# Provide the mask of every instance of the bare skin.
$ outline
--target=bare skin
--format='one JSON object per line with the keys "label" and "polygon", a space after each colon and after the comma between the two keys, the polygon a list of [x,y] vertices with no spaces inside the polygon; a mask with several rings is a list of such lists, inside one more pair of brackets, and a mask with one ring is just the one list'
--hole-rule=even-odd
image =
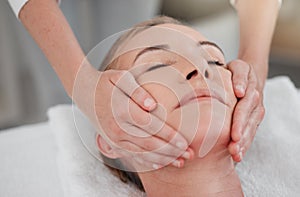
{"label": "bare skin", "polygon": [[[155,170],[151,170],[151,166],[145,162],[139,165],[133,164],[139,175],[148,196],[243,196],[240,180],[234,168],[234,162],[227,148],[230,137],[231,118],[237,100],[232,87],[231,72],[227,69],[223,54],[218,48],[198,32],[186,26],[170,24],[165,24],[145,30],[120,47],[126,49],[136,45],[139,40],[147,42],[152,39],[151,45],[167,46],[171,50],[160,49],[149,51],[139,55],[145,48],[129,51],[118,58],[117,65],[128,65],[121,68],[134,72],[134,68],[154,63],[151,67],[136,76],[137,80],[152,94],[159,104],[160,108],[155,109],[152,113],[157,114],[164,118],[160,110],[164,109],[166,122],[176,128],[190,128],[182,130],[182,135],[189,140],[191,149],[199,154],[204,146],[211,146],[204,140],[212,138],[218,138],[205,155],[197,155],[194,160],[186,161],[185,166],[179,169],[168,166],[155,166]],[[108,157],[125,159],[120,155],[118,156],[116,151],[102,140],[98,140],[99,150]],[[193,99],[186,99],[191,89],[197,94],[190,97]],[[171,31],[164,32],[165,29],[177,31],[173,35]],[[162,39],[154,39],[157,32]],[[219,135],[215,135],[215,131],[220,131]],[[195,125],[196,133],[192,132]],[[186,39],[186,35],[193,40]],[[126,163],[132,160],[125,160]],[[199,46],[199,42],[204,44]],[[145,173],[144,169],[148,169]]]}
{"label": "bare skin", "polygon": [[[250,146],[256,132],[257,126],[260,122],[264,114],[264,110],[262,102],[262,91],[267,73],[269,48],[278,11],[278,2],[274,0],[259,1],[261,0],[254,0],[252,1],[239,1],[237,8],[240,21],[240,48],[239,59],[229,63],[229,67],[233,74],[233,84],[236,95],[241,98],[234,115],[232,132],[231,136],[232,140],[229,145],[229,150],[235,161],[240,161]],[[98,122],[98,117],[95,116],[95,112],[94,106],[86,103],[93,103],[97,100],[88,100],[79,96],[74,97],[73,92],[75,84],[75,80],[85,55],[81,49],[68,23],[54,0],[31,0],[20,10],[19,17],[21,21],[40,47],[60,79],[67,93],[86,114],[92,122]],[[85,71],[81,72],[81,82],[83,89],[81,89],[82,95],[93,95],[91,89],[95,88],[99,77],[102,73],[91,68],[87,63]],[[132,104],[137,103],[140,108],[150,112],[156,107],[156,103],[146,98],[153,98],[142,88],[137,88],[131,96]],[[103,75],[103,83],[99,91],[99,95],[104,95],[109,99],[110,94],[109,89],[116,85],[108,80],[115,81],[123,74],[119,72],[108,72]],[[155,148],[155,139],[163,138],[166,144],[176,133],[170,126],[166,125],[162,132],[159,133],[163,136],[155,136],[153,143],[150,143],[150,149]],[[108,118],[107,120],[107,131],[111,134],[112,140],[117,143],[121,140],[119,136],[127,137],[126,132],[118,129],[118,133],[113,133],[115,126],[114,122]],[[187,141],[180,135],[177,140],[183,144],[183,150],[187,149]],[[145,117],[146,115],[142,110],[135,111],[136,117]],[[128,84],[132,84],[134,88],[138,87],[137,82],[128,80]],[[125,149],[131,147],[130,139],[124,146]],[[110,111],[106,107],[101,110]],[[251,34],[255,31],[255,35]],[[89,96],[86,98],[93,98]]]}
{"label": "bare skin", "polygon": [[232,140],[229,145],[229,151],[236,162],[241,161],[246,152],[250,147],[256,133],[257,128],[264,116],[263,94],[263,90],[268,70],[268,63],[270,47],[278,13],[279,8],[279,4],[277,0],[270,0],[262,1],[258,0],[248,1],[237,1],[236,7],[239,18],[240,30],[240,43],[238,59],[231,62],[227,65],[233,74],[233,85],[236,96],[241,99],[238,103],[234,112],[231,136]]}
{"label": "bare skin", "polygon": [[[60,79],[68,94],[82,111],[86,114],[93,123],[98,127],[99,119],[99,114],[105,114],[104,124],[102,125],[107,133],[115,143],[120,145],[125,149],[129,149],[132,145],[129,135],[125,131],[115,129],[117,126],[114,120],[113,115],[108,113],[110,108],[107,104],[111,97],[112,87],[116,87],[116,82],[124,73],[121,71],[115,71],[101,72],[96,70],[87,62],[83,63],[85,56],[78,43],[69,25],[55,1],[51,0],[30,0],[22,9],[19,16],[21,21],[38,44],[42,50]],[[148,116],[148,112],[155,108],[156,104],[150,94],[137,84],[133,77],[128,76],[125,83],[120,84],[116,89],[120,89],[118,96],[120,104],[125,103],[130,99],[137,110],[133,112],[137,117],[142,118]],[[165,144],[172,147],[178,153],[188,151],[187,141],[168,125],[165,125],[157,135],[152,137],[152,141],[140,139],[140,146],[135,149],[151,150],[156,149],[157,141],[163,139]],[[151,155],[147,159],[157,163],[166,155],[176,158],[173,154],[167,152],[159,157]],[[129,117],[124,109],[119,109],[124,122],[129,120],[125,117]],[[169,144],[170,139],[175,137],[174,144]],[[130,94],[131,98],[126,97],[124,92]],[[161,124],[158,120],[152,124]],[[191,152],[187,155],[191,156],[193,153]],[[97,83],[100,78],[101,84]],[[124,141],[128,143],[120,143]]]}

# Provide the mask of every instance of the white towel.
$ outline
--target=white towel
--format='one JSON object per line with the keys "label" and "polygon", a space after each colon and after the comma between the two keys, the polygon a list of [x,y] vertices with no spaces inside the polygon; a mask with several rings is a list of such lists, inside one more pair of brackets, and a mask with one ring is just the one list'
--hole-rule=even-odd
{"label": "white towel", "polygon": [[299,196],[300,192],[300,157],[299,153],[300,149],[300,100],[298,92],[293,83],[286,77],[277,77],[267,81],[264,93],[264,101],[266,112],[263,122],[258,130],[254,141],[243,162],[236,167],[241,179],[244,191],[248,196]]}
{"label": "white towel", "polygon": [[[84,146],[77,132],[77,128],[86,128],[87,132],[92,133],[93,127],[82,113],[77,109],[72,110],[72,106],[68,105],[61,105],[52,108],[48,111],[49,121],[52,128],[55,134],[58,145],[58,157],[57,159],[59,172],[63,186],[64,194],[65,197],[90,197],[113,196],[125,197],[132,196],[142,196],[143,193],[139,191],[132,185],[126,184],[120,181],[117,177],[113,176],[109,170],[98,160],[90,154]],[[77,120],[75,126],[74,119],[75,116]],[[95,143],[94,139],[91,143]],[[74,111],[74,117],[73,116]]]}
{"label": "white towel", "polygon": [[[258,131],[255,139],[243,162],[237,165],[237,170],[241,179],[244,192],[246,196],[253,196],[257,197],[262,196],[298,196],[300,192],[299,188],[300,184],[300,157],[298,153],[300,149],[300,101],[298,93],[295,87],[287,77],[278,77],[267,81],[264,95],[265,100],[266,114],[265,118]],[[118,178],[114,177],[105,166],[88,152],[81,142],[75,127],[73,115],[71,106],[57,106],[49,110],[50,124],[55,134],[59,148],[58,161],[59,172],[63,185],[65,196],[79,197],[108,196],[143,196],[144,194],[132,186],[121,182]],[[85,128],[90,135],[87,139],[93,138],[93,128],[79,110],[75,109],[73,114],[76,119],[76,126],[79,128]]]}

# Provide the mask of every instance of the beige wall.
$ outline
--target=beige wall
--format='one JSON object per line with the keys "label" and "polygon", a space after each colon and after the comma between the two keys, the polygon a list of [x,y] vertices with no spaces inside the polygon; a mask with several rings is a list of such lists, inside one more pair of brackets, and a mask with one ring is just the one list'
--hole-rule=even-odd
{"label": "beige wall", "polygon": [[300,67],[300,10],[299,12],[300,4],[300,0],[285,0],[280,11],[277,26],[274,35],[274,39],[273,39],[271,56],[275,56],[281,58],[290,59],[297,63],[295,65]]}

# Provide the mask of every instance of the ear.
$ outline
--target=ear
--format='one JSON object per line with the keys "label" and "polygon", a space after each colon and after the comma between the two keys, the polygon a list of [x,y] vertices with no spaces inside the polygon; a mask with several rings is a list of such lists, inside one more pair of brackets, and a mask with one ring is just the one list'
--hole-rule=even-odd
{"label": "ear", "polygon": [[120,158],[120,156],[116,151],[116,150],[111,147],[112,146],[108,144],[103,137],[100,136],[102,135],[97,134],[96,139],[96,143],[99,150],[103,155],[109,158],[114,159]]}

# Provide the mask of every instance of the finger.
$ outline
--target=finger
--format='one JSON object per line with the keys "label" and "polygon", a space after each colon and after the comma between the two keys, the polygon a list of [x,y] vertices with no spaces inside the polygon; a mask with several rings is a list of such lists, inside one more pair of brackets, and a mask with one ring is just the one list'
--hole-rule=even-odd
{"label": "finger", "polygon": [[[177,168],[183,167],[185,158],[181,157],[172,157],[160,154],[154,151],[150,152],[145,151],[145,150],[133,143],[128,141],[124,141],[121,143],[129,143],[132,149],[138,150],[138,153],[131,153],[137,162],[141,164],[145,161],[146,162],[154,164],[161,166],[172,165],[175,167],[179,167]],[[192,159],[194,156],[194,154],[191,148],[188,148],[187,151],[188,152],[190,153]]]}
{"label": "finger", "polygon": [[163,143],[169,143],[175,147],[173,148],[178,148],[181,150],[186,150],[188,146],[188,142],[187,141],[180,133],[176,131],[169,125],[163,120],[150,113],[148,113],[142,110],[134,104],[135,103],[130,102],[130,118],[127,120],[129,124],[133,125],[137,129],[141,129],[147,133],[148,133],[148,136],[155,136],[158,140],[159,138],[165,142]]}
{"label": "finger", "polygon": [[[128,141],[122,141],[118,143],[122,146],[126,146],[127,147],[126,151],[125,149],[119,149],[117,153],[123,157],[120,158],[124,167],[124,169],[135,172],[141,172],[150,171],[162,168],[163,167],[174,160],[176,160],[174,158],[167,163],[167,164],[163,165],[162,159],[166,159],[165,155],[163,158],[158,159],[157,157],[153,156],[151,161],[151,154],[153,155],[154,153],[148,153],[146,158],[144,153],[143,152],[144,150],[132,143]],[[134,152],[128,151],[130,150],[135,150]],[[117,167],[118,169],[118,166],[111,166],[113,167]]]}
{"label": "finger", "polygon": [[228,146],[229,153],[232,155],[234,155],[238,154],[240,150],[240,146],[238,142],[235,142],[231,141]]}
{"label": "finger", "polygon": [[130,163],[130,165],[134,165],[136,169],[143,171],[158,169],[168,165],[172,165],[175,167],[182,167],[184,164],[184,160],[181,158],[176,159],[176,158],[163,155],[159,154],[155,152],[147,152],[138,146],[128,141],[123,141],[119,143],[128,146],[126,147],[130,147],[130,149],[138,150],[138,152],[133,152],[123,151],[124,159],[125,157],[126,161]]}
{"label": "finger", "polygon": [[262,120],[262,113],[260,107],[257,107],[256,110],[254,110],[247,125],[244,133],[241,139],[238,143],[241,149],[244,148],[246,152],[248,150],[256,134],[256,133],[258,126]]}
{"label": "finger", "polygon": [[171,165],[175,167],[179,168],[183,167],[185,162],[184,159],[180,158],[175,159],[177,158],[168,157],[152,152],[153,153],[139,155],[139,163],[143,165],[143,167],[158,169],[166,166]]}
{"label": "finger", "polygon": [[248,77],[250,69],[248,64],[245,62],[240,60],[236,60],[231,62],[228,64],[228,69],[232,72],[232,76],[233,88],[236,96],[239,98],[243,97],[245,94],[246,89],[248,84]]}
{"label": "finger", "polygon": [[132,74],[128,71],[118,71],[110,79],[113,84],[121,90],[127,95],[136,103],[145,110],[150,111],[151,111],[156,108],[156,103],[153,97],[143,88],[138,84]]}
{"label": "finger", "polygon": [[243,157],[250,147],[253,141],[256,134],[257,128],[262,119],[262,113],[260,108],[258,106],[257,110],[253,111],[253,112],[243,135],[240,141],[237,142],[232,144],[231,150],[235,149],[235,150],[231,152],[233,156],[233,158],[236,158],[238,162],[239,161],[242,160]]}
{"label": "finger", "polygon": [[244,129],[249,119],[249,117],[255,108],[259,103],[259,93],[256,89],[251,90],[249,89],[246,94],[245,97],[240,100],[234,110],[232,128],[231,137],[233,141],[239,141],[241,138],[243,133],[243,129]]}
{"label": "finger", "polygon": [[128,136],[127,140],[131,142],[140,148],[142,148],[144,151],[153,152],[166,156],[172,157],[173,158],[177,158],[181,156],[186,159],[188,159],[192,158],[192,156],[190,152],[185,150],[180,149],[175,147],[171,144],[164,141],[154,136],[152,136],[145,138],[141,138],[130,136]]}
{"label": "finger", "polygon": [[[150,113],[146,112],[141,109],[133,102],[129,100],[130,109],[129,111],[119,106],[113,106],[121,109],[115,111],[114,115],[115,115],[114,119],[117,124],[110,124],[115,126],[123,131],[117,138],[123,140],[134,141],[142,147],[147,150],[154,150],[162,147],[167,144],[165,151],[165,155],[172,155],[177,157],[181,154],[187,149],[188,145],[187,141],[177,132],[163,121],[158,118]],[[120,95],[120,98],[125,97],[125,96]],[[153,140],[149,140],[150,136]],[[116,101],[117,105],[120,102]],[[115,144],[116,148],[119,145]],[[121,147],[125,149],[128,147]]]}
{"label": "finger", "polygon": [[243,158],[241,155],[237,154],[238,155],[233,155],[232,157],[235,163],[236,162],[241,162]]}

